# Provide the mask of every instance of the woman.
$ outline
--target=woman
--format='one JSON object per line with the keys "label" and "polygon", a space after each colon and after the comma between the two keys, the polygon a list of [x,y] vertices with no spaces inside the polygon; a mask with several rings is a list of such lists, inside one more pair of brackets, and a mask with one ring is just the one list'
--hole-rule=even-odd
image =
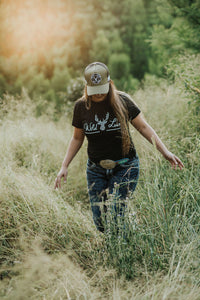
{"label": "woman", "polygon": [[[129,121],[151,144],[154,140],[157,148],[176,170],[177,165],[182,170],[183,164],[179,158],[169,151],[149,124],[142,118],[140,110],[126,93],[117,91],[110,77],[108,69],[106,65],[100,62],[94,62],[87,66],[84,73],[86,82],[85,93],[83,97],[76,102],[74,112],[72,124],[74,127],[74,132],[61,168],[57,176],[55,183],[55,188],[61,187],[61,179],[63,176],[65,183],[68,172],[68,166],[81,147],[86,136],[88,140],[88,150],[87,177],[88,189],[94,222],[99,231],[103,232],[105,228],[102,221],[100,205],[105,203],[107,197],[106,190],[111,194],[115,192],[115,199],[121,200],[113,203],[116,218],[123,215],[125,204],[125,199],[130,191],[134,191],[137,184],[139,173],[139,160],[132,140],[129,132],[128,123]],[[106,206],[103,204],[104,209],[106,216]]]}

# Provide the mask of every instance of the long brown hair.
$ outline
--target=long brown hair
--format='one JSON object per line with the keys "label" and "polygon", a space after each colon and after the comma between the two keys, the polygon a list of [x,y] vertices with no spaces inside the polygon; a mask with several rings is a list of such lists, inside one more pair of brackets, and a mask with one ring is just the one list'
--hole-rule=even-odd
{"label": "long brown hair", "polygon": [[[122,152],[124,157],[128,154],[130,147],[130,142],[131,144],[128,126],[128,112],[125,106],[120,98],[120,93],[116,88],[112,80],[110,80],[110,83],[108,95],[108,100],[119,122],[120,122],[122,139]],[[85,101],[86,108],[89,110],[91,107],[92,96],[88,96],[87,93],[87,88],[85,85],[84,95],[82,99]]]}

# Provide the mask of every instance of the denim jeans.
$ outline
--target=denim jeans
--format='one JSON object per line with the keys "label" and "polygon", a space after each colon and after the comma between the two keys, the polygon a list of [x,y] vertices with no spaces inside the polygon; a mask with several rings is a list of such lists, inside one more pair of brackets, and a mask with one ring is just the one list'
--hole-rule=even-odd
{"label": "denim jeans", "polygon": [[87,177],[88,191],[93,215],[93,219],[96,226],[99,231],[104,232],[104,227],[101,215],[103,205],[103,210],[106,216],[106,205],[107,195],[106,190],[108,190],[108,193],[114,195],[113,200],[113,205],[116,216],[123,215],[124,210],[126,206],[126,202],[125,200],[129,192],[135,190],[138,181],[139,173],[139,160],[137,156],[127,162],[117,166],[112,169],[106,169],[102,168],[99,164],[95,164],[88,159],[87,166]]}

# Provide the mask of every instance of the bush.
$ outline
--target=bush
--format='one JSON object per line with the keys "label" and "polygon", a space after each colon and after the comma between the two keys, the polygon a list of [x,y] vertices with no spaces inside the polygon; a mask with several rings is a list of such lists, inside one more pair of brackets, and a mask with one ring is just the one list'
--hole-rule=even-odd
{"label": "bush", "polygon": [[90,50],[90,57],[92,61],[99,61],[104,63],[107,64],[109,59],[110,51],[110,45],[109,41],[102,30],[97,31],[97,35],[96,39],[93,40],[92,46],[92,50]]}
{"label": "bush", "polygon": [[37,95],[40,94],[44,94],[50,87],[50,81],[47,79],[45,77],[43,73],[37,73],[39,74],[35,74],[35,75],[27,84],[27,88],[31,96]]}
{"label": "bush", "polygon": [[6,92],[6,88],[7,84],[6,86],[6,81],[3,75],[1,73],[0,76],[0,97]]}
{"label": "bush", "polygon": [[120,80],[120,79],[129,77],[128,76],[130,71],[130,59],[128,55],[124,53],[120,53],[122,54],[112,54],[110,57],[109,62],[109,66],[111,77],[111,78]]}
{"label": "bush", "polygon": [[66,102],[67,100],[71,101],[74,101],[80,98],[83,94],[85,83],[84,79],[82,77],[78,77],[74,79],[71,79],[67,87],[66,98]]}
{"label": "bush", "polygon": [[109,60],[109,66],[111,77],[112,78],[115,84],[118,89],[128,91],[126,92],[132,91],[132,92],[138,89],[139,85],[139,80],[133,77],[130,73],[130,59],[128,55],[124,53],[116,54],[116,53],[112,55],[111,56]]}
{"label": "bush", "polygon": [[188,124],[190,128],[200,131],[200,128],[198,123],[200,111],[200,54],[187,54],[178,57],[170,62],[167,69],[170,78],[174,80],[176,84],[181,85],[181,88],[185,87],[185,91],[188,97],[188,108],[191,112],[191,117],[189,121],[190,125]]}
{"label": "bush", "polygon": [[69,83],[70,79],[70,75],[68,70],[67,68],[63,69],[57,68],[54,71],[53,78],[52,76],[51,83],[51,88],[57,92],[65,92]]}

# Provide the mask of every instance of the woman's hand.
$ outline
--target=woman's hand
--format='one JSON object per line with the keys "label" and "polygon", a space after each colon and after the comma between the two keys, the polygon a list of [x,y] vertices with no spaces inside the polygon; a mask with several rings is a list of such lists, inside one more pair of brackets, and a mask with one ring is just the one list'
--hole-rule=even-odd
{"label": "woman's hand", "polygon": [[83,143],[85,135],[83,129],[78,128],[74,127],[74,132],[67,150],[65,157],[63,161],[62,166],[56,178],[54,188],[61,188],[61,180],[63,176],[64,178],[64,182],[66,182],[66,180],[68,172],[68,167],[70,163],[76,154],[79,150]]}
{"label": "woman's hand", "polygon": [[181,160],[175,155],[169,151],[165,154],[164,155],[165,159],[166,159],[171,163],[172,169],[175,169],[176,171],[177,165],[180,169],[181,171],[184,166]]}
{"label": "woman's hand", "polygon": [[180,171],[184,166],[180,159],[168,150],[164,144],[158,136],[154,130],[142,117],[141,112],[137,117],[132,120],[132,124],[148,141],[153,144],[153,140],[155,142],[156,146],[156,147],[161,153],[171,164],[172,168],[176,170],[177,166],[180,168]]}
{"label": "woman's hand", "polygon": [[55,181],[54,189],[59,188],[61,188],[61,181],[62,177],[64,178],[64,182],[66,182],[66,180],[68,172],[68,168],[63,166],[62,166],[61,170],[59,172]]}

